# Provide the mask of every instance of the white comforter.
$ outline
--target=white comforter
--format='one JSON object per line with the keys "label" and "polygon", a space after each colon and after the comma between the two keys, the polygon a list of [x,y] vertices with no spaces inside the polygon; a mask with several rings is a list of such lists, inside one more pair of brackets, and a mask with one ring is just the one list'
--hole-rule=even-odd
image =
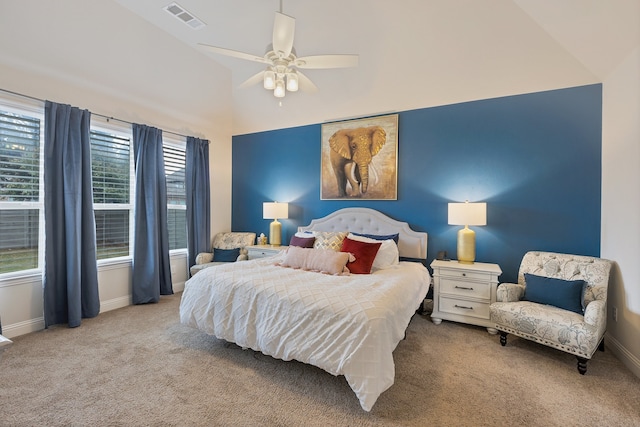
{"label": "white comforter", "polygon": [[204,269],[186,282],[180,306],[180,318],[182,323],[199,329],[214,336],[283,360],[295,360],[314,365],[334,375],[344,375],[358,398],[363,409],[369,412],[380,394],[393,385],[395,372],[392,352],[403,337],[410,320],[429,289],[430,276],[423,264],[406,262],[368,275],[335,276],[286,268],[274,265],[281,258],[278,256],[234,263]]}

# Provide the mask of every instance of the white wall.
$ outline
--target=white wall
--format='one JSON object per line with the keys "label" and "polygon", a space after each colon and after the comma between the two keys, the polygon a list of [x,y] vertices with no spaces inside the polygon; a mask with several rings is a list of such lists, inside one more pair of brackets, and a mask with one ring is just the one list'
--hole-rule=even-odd
{"label": "white wall", "polygon": [[[601,256],[617,262],[609,292],[607,344],[636,375],[640,376],[640,177],[640,78],[640,48],[636,48],[613,72],[608,75],[603,84],[603,159],[602,196],[602,233]],[[614,308],[617,309],[617,322],[613,316]]]}
{"label": "white wall", "polygon": [[[187,49],[180,42],[113,2],[74,0],[43,2],[36,0],[10,1],[0,0],[0,89],[88,109],[93,113],[153,126],[185,135],[192,135],[210,140],[212,231],[231,230],[231,138],[232,120],[230,72],[195,50]],[[12,337],[43,328],[43,305],[41,273],[32,276],[0,280],[0,310],[4,335]],[[100,265],[98,274],[101,312],[131,304],[131,261]],[[171,255],[171,266],[174,291],[181,290],[188,275],[186,254]],[[82,16],[100,16],[101,20],[83,20]]]}

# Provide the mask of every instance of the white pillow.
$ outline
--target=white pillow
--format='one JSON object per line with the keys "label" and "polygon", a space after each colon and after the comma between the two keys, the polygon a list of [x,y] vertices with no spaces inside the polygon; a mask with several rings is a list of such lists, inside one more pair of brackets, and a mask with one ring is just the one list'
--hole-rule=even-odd
{"label": "white pillow", "polygon": [[372,270],[384,269],[399,264],[399,252],[395,241],[391,239],[382,241],[352,234],[354,233],[349,233],[348,238],[352,240],[369,243],[382,243],[377,253],[372,266]]}
{"label": "white pillow", "polygon": [[299,231],[295,233],[295,234],[296,237],[307,238],[316,236],[314,231]]}

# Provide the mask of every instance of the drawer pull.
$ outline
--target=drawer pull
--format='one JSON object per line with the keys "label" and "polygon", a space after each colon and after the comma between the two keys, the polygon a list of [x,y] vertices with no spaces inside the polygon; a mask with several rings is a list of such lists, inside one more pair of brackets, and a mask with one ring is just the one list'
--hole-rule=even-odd
{"label": "drawer pull", "polygon": [[473,307],[462,306],[455,304],[454,306],[455,308],[459,308],[469,310],[473,310]]}
{"label": "drawer pull", "polygon": [[455,288],[459,289],[468,290],[474,290],[474,288],[470,287],[457,286],[456,284]]}

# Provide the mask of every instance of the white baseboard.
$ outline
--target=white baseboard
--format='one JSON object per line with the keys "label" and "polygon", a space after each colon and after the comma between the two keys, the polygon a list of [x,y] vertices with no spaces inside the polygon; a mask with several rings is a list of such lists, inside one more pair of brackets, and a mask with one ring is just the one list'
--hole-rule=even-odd
{"label": "white baseboard", "polygon": [[633,372],[636,376],[640,378],[640,360],[630,352],[618,341],[607,333],[606,335],[605,342],[606,345],[623,364]]}
{"label": "white baseboard", "polygon": [[10,339],[18,336],[42,330],[45,328],[44,317],[39,317],[25,321],[2,326],[2,335]]}
{"label": "white baseboard", "polygon": [[122,308],[127,306],[132,305],[132,298],[131,294],[126,296],[120,297],[100,302],[100,313],[110,311],[115,309]]}

